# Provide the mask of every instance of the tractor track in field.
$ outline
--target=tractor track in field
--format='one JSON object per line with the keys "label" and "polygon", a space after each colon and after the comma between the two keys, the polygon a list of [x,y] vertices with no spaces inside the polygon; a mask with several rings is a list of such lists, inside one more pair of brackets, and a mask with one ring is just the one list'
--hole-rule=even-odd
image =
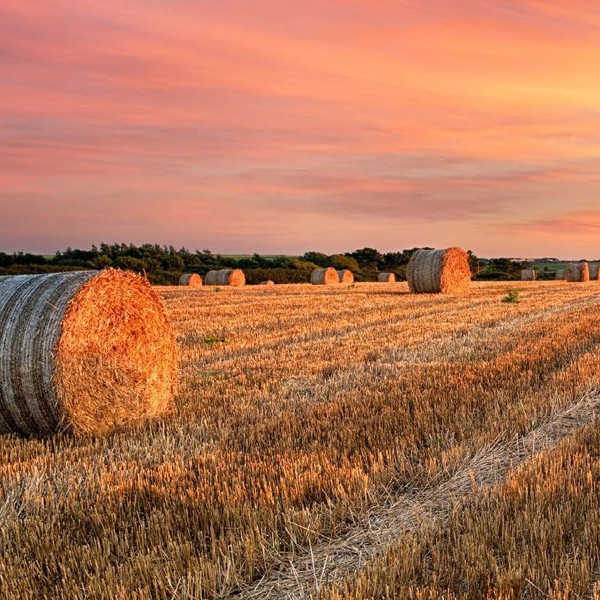
{"label": "tractor track in field", "polygon": [[344,535],[335,539],[328,538],[297,555],[287,563],[283,562],[277,567],[231,596],[240,600],[299,600],[317,597],[321,589],[325,586],[341,582],[344,578],[378,557],[406,532],[415,529],[419,523],[430,522],[443,523],[457,504],[474,491],[495,485],[503,481],[509,472],[540,453],[553,449],[564,439],[577,430],[591,423],[600,413],[600,385],[593,388],[576,402],[558,408],[537,427],[528,434],[497,442],[479,451],[452,475],[424,488],[406,491],[384,506],[378,506],[356,521]]}

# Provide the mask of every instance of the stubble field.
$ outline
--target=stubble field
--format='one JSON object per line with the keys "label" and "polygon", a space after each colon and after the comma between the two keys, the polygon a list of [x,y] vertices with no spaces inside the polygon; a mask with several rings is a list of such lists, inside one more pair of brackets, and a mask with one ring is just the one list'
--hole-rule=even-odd
{"label": "stubble field", "polygon": [[[600,442],[595,416],[600,404],[597,388],[600,363],[600,284],[533,283],[528,284],[475,284],[467,296],[410,296],[405,284],[361,284],[328,288],[302,285],[236,289],[161,290],[178,335],[181,352],[181,385],[171,415],[99,438],[56,437],[42,440],[0,437],[0,598],[206,599],[223,598],[446,598],[593,597],[600,577],[600,500],[598,493]],[[502,303],[508,287],[521,290],[520,304]]]}

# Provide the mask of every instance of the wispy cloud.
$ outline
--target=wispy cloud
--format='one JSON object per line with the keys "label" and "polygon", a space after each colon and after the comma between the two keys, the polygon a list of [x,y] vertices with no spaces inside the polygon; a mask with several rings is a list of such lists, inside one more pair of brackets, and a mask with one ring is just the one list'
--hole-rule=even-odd
{"label": "wispy cloud", "polygon": [[[343,2],[339,0],[294,2],[225,0],[220,3],[116,1],[25,0],[0,7],[0,97],[1,193],[0,249],[47,249],[108,239],[153,240],[234,251],[298,251],[310,246],[332,251],[363,244],[397,247],[407,243],[444,243],[443,222],[452,222],[457,242],[487,253],[518,253],[529,241],[511,235],[515,223],[538,223],[541,241],[548,214],[560,216],[567,202],[573,214],[589,215],[600,191],[600,84],[595,70],[600,60],[600,11],[593,2],[462,0]],[[583,227],[573,245],[583,248],[598,231]],[[328,235],[324,219],[340,222],[339,233]],[[213,234],[224,218],[231,225],[225,233]],[[50,231],[41,214],[54,223]]]}

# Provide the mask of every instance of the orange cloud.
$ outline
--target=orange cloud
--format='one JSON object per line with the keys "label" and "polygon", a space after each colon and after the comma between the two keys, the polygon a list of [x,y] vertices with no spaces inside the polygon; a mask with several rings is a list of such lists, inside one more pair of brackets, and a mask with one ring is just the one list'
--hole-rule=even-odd
{"label": "orange cloud", "polygon": [[[485,3],[475,0],[341,2],[337,0],[195,3],[183,0],[166,3],[52,0],[43,4],[27,0],[0,8],[0,64],[4,86],[0,98],[1,202],[0,238],[5,249],[51,249],[77,243],[84,245],[117,235],[121,239],[161,241],[233,251],[295,252],[328,238],[331,252],[366,244],[390,248],[421,244],[436,245],[446,239],[435,218],[466,224],[454,241],[489,254],[520,254],[537,248],[510,234],[512,222],[542,223],[547,214],[558,215],[568,201],[573,213],[592,215],[600,190],[599,172],[600,150],[600,84],[595,71],[600,58],[600,9],[590,2],[518,0]],[[325,215],[344,224],[339,235],[325,236],[317,224]],[[38,216],[49,205],[58,220],[52,238]],[[231,236],[210,237],[224,215],[234,224]],[[595,232],[584,229],[579,245],[582,249]]]}

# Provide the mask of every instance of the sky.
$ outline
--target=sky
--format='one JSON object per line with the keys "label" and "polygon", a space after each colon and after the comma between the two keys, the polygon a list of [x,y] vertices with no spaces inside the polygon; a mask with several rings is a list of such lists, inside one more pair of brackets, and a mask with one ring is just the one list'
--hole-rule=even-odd
{"label": "sky", "polygon": [[225,253],[298,254],[310,250],[334,253],[369,246],[385,251],[421,246],[470,248],[481,256],[600,258],[600,4],[595,0],[262,0],[0,0],[0,250],[50,253],[68,247],[86,247],[99,242],[161,243]]}

